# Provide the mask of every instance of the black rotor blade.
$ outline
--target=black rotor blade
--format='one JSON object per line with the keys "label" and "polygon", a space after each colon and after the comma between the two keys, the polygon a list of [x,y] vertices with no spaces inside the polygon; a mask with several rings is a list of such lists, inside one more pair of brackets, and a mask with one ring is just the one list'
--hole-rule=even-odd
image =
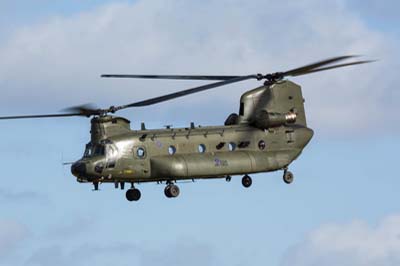
{"label": "black rotor blade", "polygon": [[20,119],[24,119],[41,118],[46,118],[63,117],[82,116],[82,114],[80,113],[68,113],[64,114],[52,114],[36,115],[32,115],[14,116],[4,116],[0,117],[0,120]]}
{"label": "black rotor blade", "polygon": [[96,107],[95,105],[91,104],[85,104],[83,105],[75,106],[63,109],[62,111],[74,113],[79,113],[83,116],[99,115],[100,114],[104,111],[103,110]]}
{"label": "black rotor blade", "polygon": [[118,110],[131,107],[135,107],[146,106],[166,101],[174,99],[180,97],[210,89],[222,86],[229,84],[238,82],[254,78],[257,78],[257,75],[248,75],[246,76],[241,76],[226,80],[214,83],[208,84],[193,88],[177,92],[161,96],[133,103],[117,107],[115,108]]}
{"label": "black rotor blade", "polygon": [[364,64],[367,63],[376,62],[376,60],[365,60],[363,61],[359,61],[348,63],[335,65],[327,67],[319,68],[313,70],[309,70],[309,71],[297,74],[291,75],[293,76],[297,76],[304,75],[321,71],[329,70],[331,69],[343,67],[354,65]]}
{"label": "black rotor blade", "polygon": [[328,59],[317,62],[307,65],[280,73],[283,75],[281,76],[297,76],[303,74],[303,73],[307,73],[317,68],[334,63],[335,62],[341,61],[347,59],[357,57],[356,55],[351,55],[347,56],[341,56]]}
{"label": "black rotor blade", "polygon": [[135,75],[127,74],[104,74],[100,76],[103,78],[134,78],[155,79],[164,79],[185,80],[227,80],[239,77],[240,76],[230,76],[208,75],[139,75],[133,74]]}

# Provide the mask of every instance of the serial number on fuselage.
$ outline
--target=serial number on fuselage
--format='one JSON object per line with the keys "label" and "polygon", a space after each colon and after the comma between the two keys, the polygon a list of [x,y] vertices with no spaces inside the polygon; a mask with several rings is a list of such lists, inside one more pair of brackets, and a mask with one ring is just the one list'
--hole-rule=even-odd
{"label": "serial number on fuselage", "polygon": [[214,165],[217,167],[225,167],[229,165],[227,160],[222,160],[218,158],[215,158],[214,161]]}

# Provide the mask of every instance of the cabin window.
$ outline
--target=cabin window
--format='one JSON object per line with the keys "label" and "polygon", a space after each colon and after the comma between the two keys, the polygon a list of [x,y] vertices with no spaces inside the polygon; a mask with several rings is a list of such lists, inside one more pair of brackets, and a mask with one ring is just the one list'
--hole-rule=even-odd
{"label": "cabin window", "polygon": [[218,150],[222,149],[225,145],[225,142],[221,142],[216,145],[216,149]]}
{"label": "cabin window", "polygon": [[264,150],[266,146],[266,144],[264,140],[261,140],[258,142],[258,146],[260,150]]}
{"label": "cabin window", "polygon": [[230,151],[234,151],[236,148],[236,143],[232,142],[230,142],[228,146],[229,150]]}
{"label": "cabin window", "polygon": [[199,154],[200,153],[204,153],[206,151],[206,147],[205,144],[200,144],[198,147]]}
{"label": "cabin window", "polygon": [[145,149],[141,147],[140,146],[137,150],[137,156],[140,158],[144,158],[145,156]]}
{"label": "cabin window", "polygon": [[249,146],[250,145],[250,141],[241,141],[240,143],[239,141],[238,147],[241,148],[245,148]]}
{"label": "cabin window", "polygon": [[176,153],[176,147],[172,145],[168,147],[168,152],[171,156],[172,155]]}

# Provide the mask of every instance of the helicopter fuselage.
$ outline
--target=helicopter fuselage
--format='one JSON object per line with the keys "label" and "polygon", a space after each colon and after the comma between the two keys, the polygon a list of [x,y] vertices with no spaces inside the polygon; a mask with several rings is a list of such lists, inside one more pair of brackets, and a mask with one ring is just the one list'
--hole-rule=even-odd
{"label": "helicopter fuselage", "polygon": [[313,135],[313,131],[307,127],[304,108],[304,101],[300,86],[290,81],[282,81],[269,86],[262,86],[246,92],[241,96],[239,114],[234,114],[229,117],[223,126],[196,126],[192,123],[188,128],[170,128],[147,130],[142,123],[142,130],[131,130],[130,121],[124,118],[106,115],[93,118],[91,122],[91,142],[88,144],[83,158],[73,165],[71,169],[80,182],[132,182],[130,183],[225,177],[234,175],[273,171],[281,169],[286,169],[289,164],[298,157]]}
{"label": "helicopter fuselage", "polygon": [[[72,166],[72,171],[80,182],[146,182],[224,177],[234,175],[273,171],[283,169],[296,159],[312,137],[313,131],[309,128],[297,125],[277,127],[263,130],[247,125],[241,125],[206,127],[197,126],[196,127],[165,129],[131,131],[127,133],[110,137],[102,142],[101,147],[90,147],[94,154],[88,154]],[[109,119],[122,119],[109,117]]]}

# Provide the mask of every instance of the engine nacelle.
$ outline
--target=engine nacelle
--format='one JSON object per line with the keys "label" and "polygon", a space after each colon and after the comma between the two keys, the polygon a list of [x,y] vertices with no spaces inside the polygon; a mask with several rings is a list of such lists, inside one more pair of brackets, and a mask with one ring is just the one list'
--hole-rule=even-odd
{"label": "engine nacelle", "polygon": [[278,127],[287,124],[292,124],[296,122],[297,115],[293,112],[283,113],[285,114],[279,113],[267,112],[266,110],[262,110],[256,117],[256,119],[254,123],[257,128],[263,129],[267,129],[273,127]]}

